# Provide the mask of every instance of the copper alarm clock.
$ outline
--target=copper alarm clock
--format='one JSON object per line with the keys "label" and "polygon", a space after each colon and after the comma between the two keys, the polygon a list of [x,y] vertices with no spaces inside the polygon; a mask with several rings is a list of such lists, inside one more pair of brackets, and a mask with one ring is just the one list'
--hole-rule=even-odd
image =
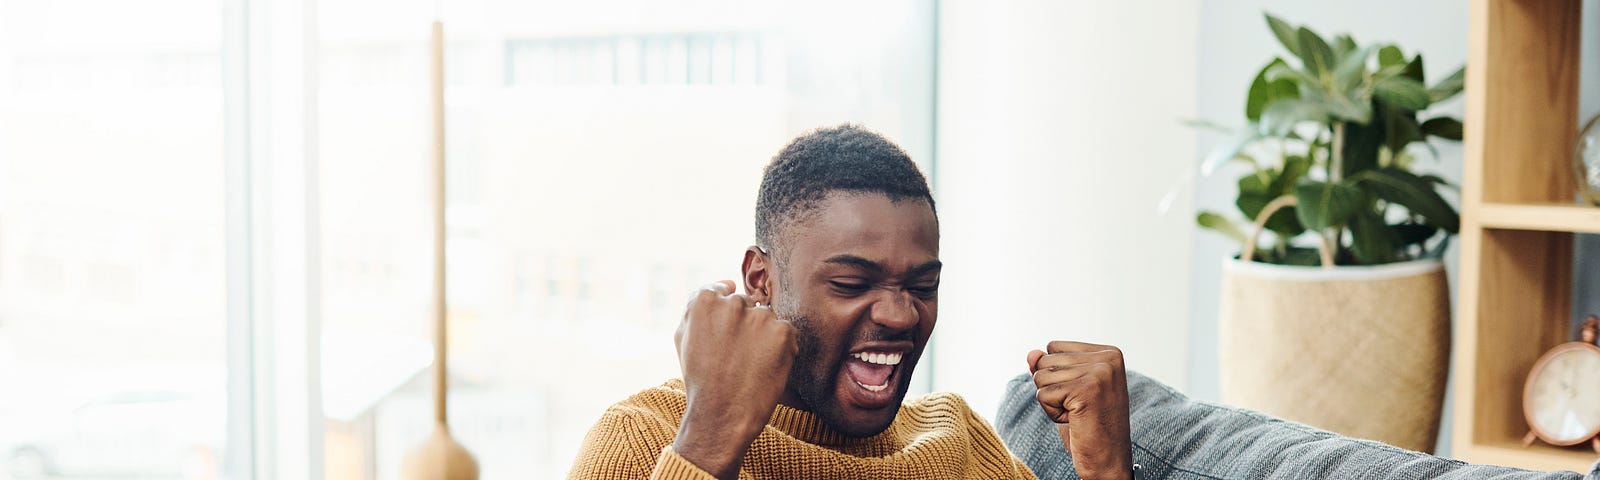
{"label": "copper alarm clock", "polygon": [[1524,440],[1524,445],[1530,445],[1537,439],[1556,446],[1570,446],[1587,442],[1600,454],[1600,345],[1596,345],[1596,338],[1600,333],[1600,318],[1590,314],[1582,326],[1581,341],[1564,343],[1553,348],[1538,359],[1527,377],[1523,394],[1523,411],[1531,430]]}

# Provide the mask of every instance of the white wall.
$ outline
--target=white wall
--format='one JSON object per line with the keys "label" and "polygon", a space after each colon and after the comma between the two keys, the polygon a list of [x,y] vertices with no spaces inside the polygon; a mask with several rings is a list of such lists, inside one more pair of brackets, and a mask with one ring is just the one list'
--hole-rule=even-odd
{"label": "white wall", "polygon": [[1178,122],[1194,115],[1196,3],[1178,0],[1154,2],[941,1],[936,186],[943,233],[941,257],[946,262],[933,355],[934,389],[962,393],[982,415],[995,414],[1004,381],[1025,370],[1025,352],[1056,338],[1108,343],[1123,346],[1129,366],[1180,387],[1187,383],[1187,337],[1193,228],[1192,192],[1183,189],[1167,215],[1158,215],[1156,206],[1194,159],[1195,134]]}

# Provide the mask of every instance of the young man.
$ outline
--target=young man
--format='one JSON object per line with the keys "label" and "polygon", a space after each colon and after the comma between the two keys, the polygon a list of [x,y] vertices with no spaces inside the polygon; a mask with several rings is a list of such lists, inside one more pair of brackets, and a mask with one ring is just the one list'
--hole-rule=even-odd
{"label": "young man", "polygon": [[[744,252],[741,295],[728,280],[709,285],[695,293],[675,337],[683,377],[646,390],[609,408],[586,438],[569,477],[617,479],[848,478],[876,479],[973,478],[1035,478],[1031,471],[1005,449],[993,429],[955,394],[941,393],[904,400],[910,378],[935,326],[940,275],[938,219],[926,180],[905,152],[884,137],[856,126],[846,125],[809,131],[781,150],[765,169],[755,211],[756,244]],[[1057,340],[1026,354],[1041,411],[1054,422],[1078,474],[1085,478],[1130,478],[1134,468],[1129,437],[1128,392],[1121,351],[1107,346]]]}

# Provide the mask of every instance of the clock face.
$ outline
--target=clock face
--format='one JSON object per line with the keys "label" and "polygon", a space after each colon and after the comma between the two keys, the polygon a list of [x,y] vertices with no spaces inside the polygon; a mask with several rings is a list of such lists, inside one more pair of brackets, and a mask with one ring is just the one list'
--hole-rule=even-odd
{"label": "clock face", "polygon": [[1568,445],[1589,439],[1600,431],[1600,349],[1579,344],[1572,348],[1557,348],[1548,354],[1542,365],[1532,372],[1525,393],[1526,411],[1530,424],[1550,442],[1561,445]]}

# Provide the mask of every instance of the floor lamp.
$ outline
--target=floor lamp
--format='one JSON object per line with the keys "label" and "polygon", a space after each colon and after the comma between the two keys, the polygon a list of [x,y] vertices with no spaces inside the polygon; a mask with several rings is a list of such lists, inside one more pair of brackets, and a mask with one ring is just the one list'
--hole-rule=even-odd
{"label": "floor lamp", "polygon": [[432,435],[426,442],[408,453],[402,468],[402,477],[407,480],[478,480],[479,469],[476,461],[470,453],[450,436],[447,421],[447,370],[446,366],[447,338],[445,283],[445,162],[444,46],[442,22],[436,20],[432,25],[431,54],[433,145],[432,159],[433,175],[434,280],[433,284],[434,366],[433,372],[434,414],[434,427]]}

